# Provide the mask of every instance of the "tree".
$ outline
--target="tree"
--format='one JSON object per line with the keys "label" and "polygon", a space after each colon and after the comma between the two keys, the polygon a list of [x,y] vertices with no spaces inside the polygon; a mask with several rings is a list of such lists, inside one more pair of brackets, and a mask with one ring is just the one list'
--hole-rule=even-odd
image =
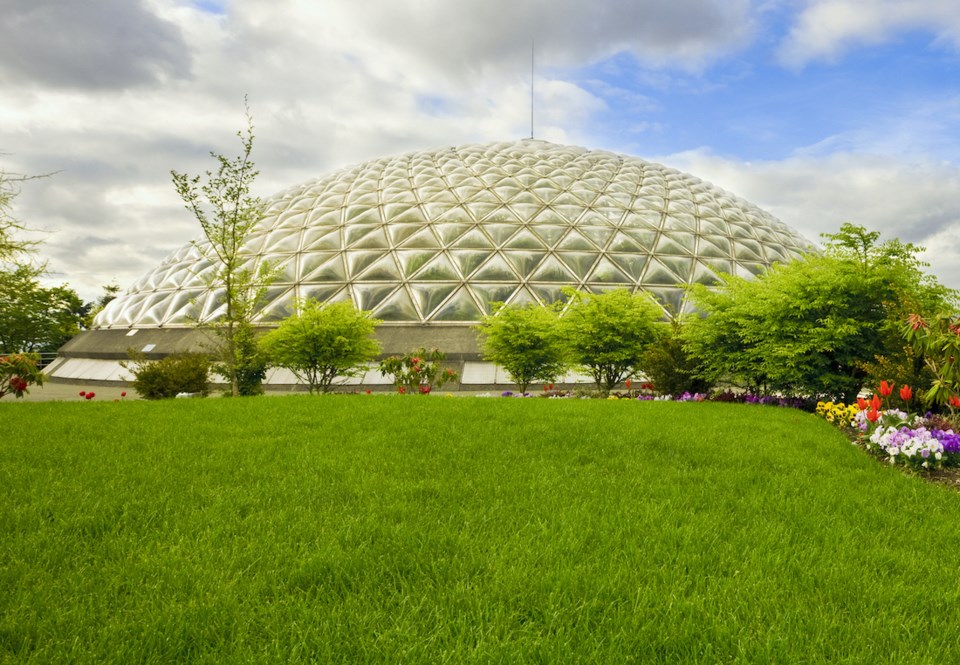
{"label": "tree", "polygon": [[484,317],[478,329],[483,337],[483,354],[485,359],[504,368],[523,394],[532,382],[552,383],[567,370],[567,351],[559,325],[556,309],[532,304],[522,307],[512,307],[499,303],[495,303],[491,314]]}
{"label": "tree", "polygon": [[7,353],[33,352],[42,353],[53,353],[81,329],[86,317],[86,306],[75,292],[65,285],[50,287],[43,287],[37,278],[43,273],[41,269],[24,264],[5,271],[0,271],[0,351]]}
{"label": "tree", "polygon": [[642,365],[646,376],[653,384],[655,389],[661,394],[678,395],[685,392],[694,393],[706,393],[714,384],[699,375],[700,366],[685,347],[682,335],[684,325],[680,317],[675,317],[668,323],[660,323],[662,332],[657,343],[650,346],[644,354]]}
{"label": "tree", "polygon": [[105,308],[107,304],[113,300],[119,295],[121,288],[118,284],[112,282],[102,287],[103,293],[94,301],[86,304],[87,311],[84,323],[84,327],[88,329],[92,328],[95,317]]}
{"label": "tree", "polygon": [[788,264],[778,264],[752,281],[725,275],[723,287],[712,292],[700,286],[692,289],[693,300],[706,317],[690,323],[684,333],[688,350],[703,367],[704,376],[713,379],[724,377],[752,388],[805,396],[838,398],[848,402],[855,399],[868,376],[868,365],[878,357],[903,353],[899,327],[905,307],[938,308],[953,300],[953,294],[924,273],[916,255],[922,249],[893,240],[878,245],[879,234],[866,231],[863,227],[845,224],[839,233],[823,236],[828,240],[823,255],[811,254]]}
{"label": "tree", "polygon": [[211,324],[219,340],[216,351],[224,376],[229,380],[231,396],[240,395],[238,373],[244,373],[246,364],[258,362],[244,353],[247,345],[238,344],[238,331],[242,338],[243,328],[251,326],[255,310],[276,270],[267,262],[251,267],[242,249],[263,213],[263,205],[260,199],[250,195],[250,186],[259,173],[251,159],[254,138],[252,117],[246,105],[247,129],[237,133],[242,145],[242,154],[233,159],[211,152],[218,165],[216,172],[206,171],[206,182],[202,184],[200,176],[191,177],[171,170],[175,187],[186,207],[198,221],[207,241],[195,243],[196,248],[217,267],[207,285],[212,290],[223,290],[224,315]]}
{"label": "tree", "polygon": [[350,301],[324,304],[310,299],[300,308],[300,312],[282,321],[279,327],[264,336],[259,345],[271,364],[289,369],[302,382],[307,384],[311,393],[328,391],[337,377],[357,376],[365,372],[364,364],[375,359],[380,351],[380,344],[372,335],[380,322],[370,316],[369,312],[357,311]]}
{"label": "tree", "polygon": [[25,176],[10,174],[0,169],[0,264],[6,269],[23,263],[24,259],[31,257],[39,241],[25,240],[16,236],[22,232],[29,230],[12,215],[12,202],[19,193],[19,183],[42,176]]}
{"label": "tree", "polygon": [[649,294],[643,293],[632,294],[625,288],[599,294],[587,294],[572,290],[565,290],[571,299],[569,308],[561,319],[561,327],[571,351],[571,360],[592,375],[599,390],[609,391],[622,381],[642,371],[643,356],[649,345],[657,340],[659,333],[657,323],[664,312]]}

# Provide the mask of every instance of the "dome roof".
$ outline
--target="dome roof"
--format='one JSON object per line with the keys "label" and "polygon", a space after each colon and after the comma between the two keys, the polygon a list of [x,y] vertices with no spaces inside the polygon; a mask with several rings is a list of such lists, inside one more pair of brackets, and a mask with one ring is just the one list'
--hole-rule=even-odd
{"label": "dome roof", "polygon": [[[348,299],[388,323],[473,323],[490,310],[490,302],[554,302],[565,285],[592,292],[624,287],[651,293],[674,312],[685,310],[683,286],[693,283],[713,284],[720,272],[751,276],[775,262],[791,261],[813,245],[763,210],[693,176],[633,157],[533,140],[523,140],[420,151],[374,160],[290,188],[265,200],[265,213],[244,248],[250,268],[268,260],[280,270],[256,316],[261,323],[276,322],[293,313],[296,301],[311,298],[329,301]],[[185,325],[214,319],[222,314],[222,292],[208,288],[206,279],[214,268],[191,242],[175,252],[99,313],[94,325],[105,328]]]}

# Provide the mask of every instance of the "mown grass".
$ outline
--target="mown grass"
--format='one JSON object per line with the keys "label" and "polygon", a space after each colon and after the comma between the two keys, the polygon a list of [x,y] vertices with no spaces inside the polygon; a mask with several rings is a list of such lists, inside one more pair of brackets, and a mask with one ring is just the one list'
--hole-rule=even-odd
{"label": "mown grass", "polygon": [[959,662],[960,494],[906,476],[863,455],[826,423],[798,411],[746,405],[360,396],[110,403],[0,404],[0,662],[510,662],[819,662],[852,663]]}

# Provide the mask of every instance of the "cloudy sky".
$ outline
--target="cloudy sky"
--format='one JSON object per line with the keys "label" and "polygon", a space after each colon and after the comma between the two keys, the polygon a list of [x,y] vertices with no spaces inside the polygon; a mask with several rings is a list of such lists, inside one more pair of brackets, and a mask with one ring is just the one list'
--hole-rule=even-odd
{"label": "cloudy sky", "polygon": [[47,231],[40,254],[49,261],[51,283],[67,283],[90,300],[110,281],[127,286],[200,231],[172,189],[170,169],[197,174],[211,167],[210,150],[233,156],[240,148],[235,132],[244,126],[243,101],[247,94],[256,125],[255,159],[261,171],[254,192],[263,196],[343,166],[408,150],[529,137],[531,41],[535,43],[535,133],[538,138],[635,155],[692,173],[760,205],[813,240],[848,220],[926,247],[931,269],[944,283],[960,289],[960,13],[953,0],[177,0],[5,0],[0,17],[0,169],[10,173],[54,175],[24,184],[15,212],[24,224]]}

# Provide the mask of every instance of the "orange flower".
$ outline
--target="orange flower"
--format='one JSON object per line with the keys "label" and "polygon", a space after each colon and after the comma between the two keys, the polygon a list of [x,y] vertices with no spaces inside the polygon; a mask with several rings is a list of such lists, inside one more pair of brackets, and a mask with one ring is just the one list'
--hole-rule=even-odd
{"label": "orange flower", "polygon": [[874,411],[878,411],[881,407],[881,401],[878,396],[874,394],[869,404]]}
{"label": "orange flower", "polygon": [[921,328],[929,328],[928,324],[924,320],[921,315],[917,314],[910,314],[908,317],[908,322],[912,329],[915,331]]}
{"label": "orange flower", "polygon": [[867,410],[868,406],[867,401],[863,398],[857,398],[857,404],[859,411],[863,411]]}
{"label": "orange flower", "polygon": [[889,383],[885,380],[880,381],[879,393],[884,397],[889,397],[892,393],[894,385],[893,382]]}
{"label": "orange flower", "polygon": [[880,415],[878,409],[871,408],[867,413],[867,417],[870,422],[876,422],[879,418]]}
{"label": "orange flower", "polygon": [[625,382],[625,386],[628,390],[630,389],[632,385],[632,381],[631,379],[627,379]]}
{"label": "orange flower", "polygon": [[913,395],[912,390],[907,384],[901,387],[899,394],[901,398],[906,402],[910,401]]}

